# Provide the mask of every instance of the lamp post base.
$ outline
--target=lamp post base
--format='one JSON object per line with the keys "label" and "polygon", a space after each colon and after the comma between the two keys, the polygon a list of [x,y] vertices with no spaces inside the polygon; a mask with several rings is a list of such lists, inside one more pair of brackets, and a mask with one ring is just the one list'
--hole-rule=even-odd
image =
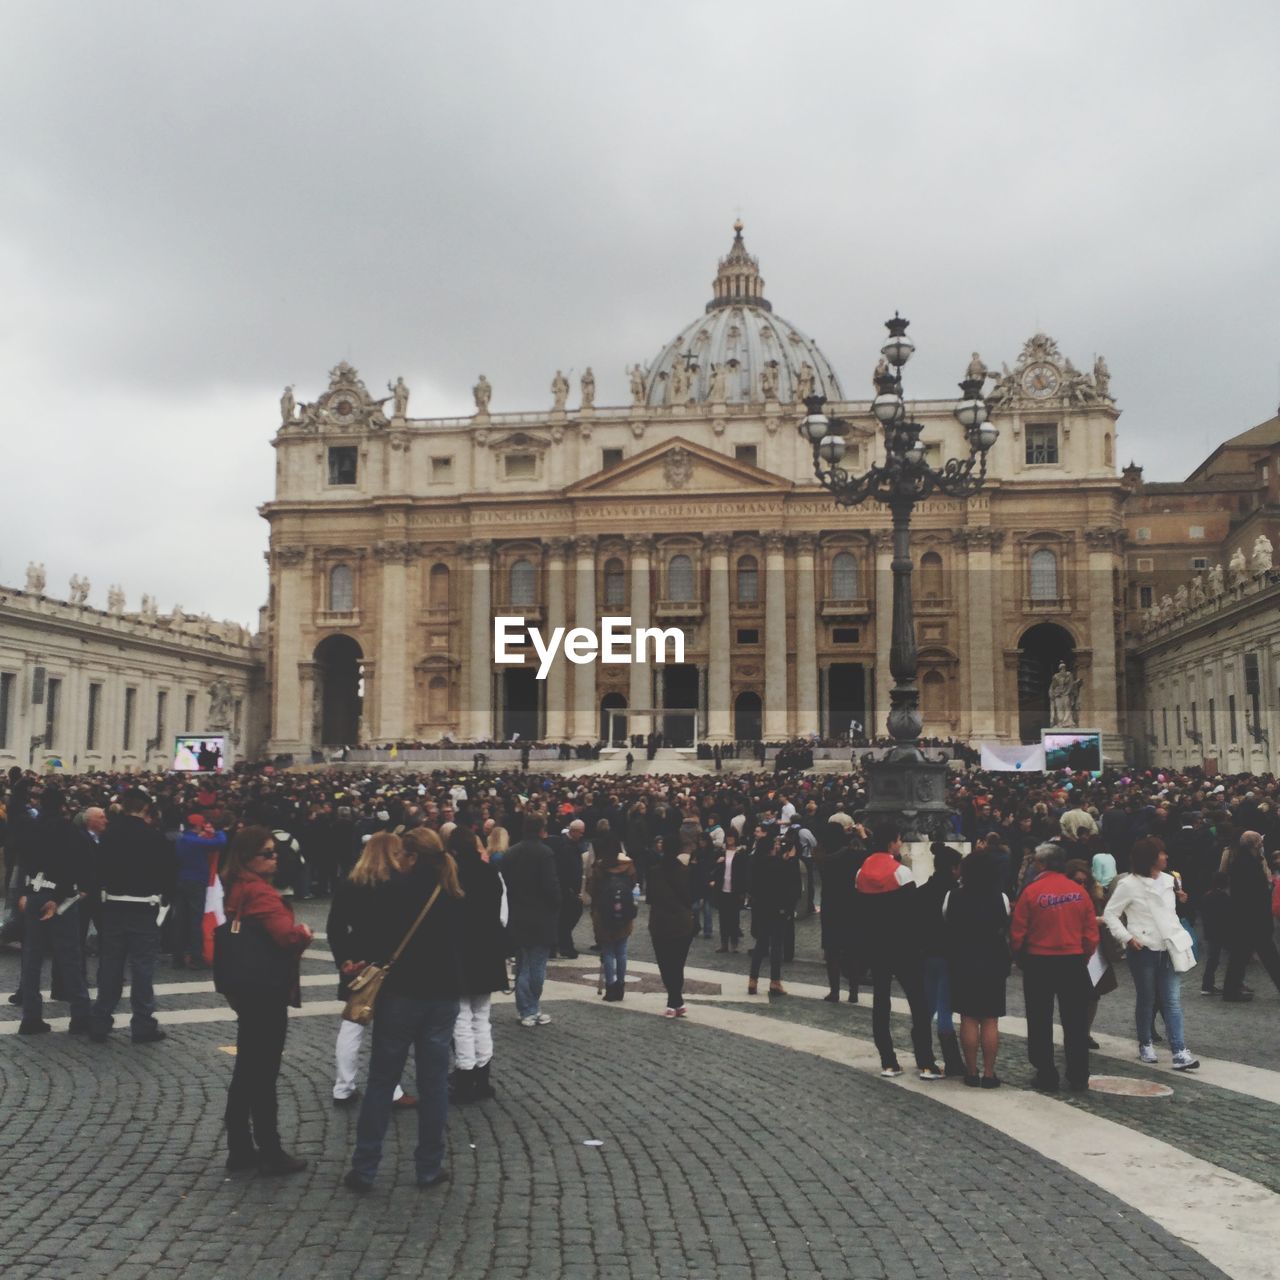
{"label": "lamp post base", "polygon": [[946,781],[948,770],[946,763],[925,760],[917,748],[897,747],[883,760],[863,763],[867,784],[866,816],[871,824],[885,820],[899,821],[904,829],[904,839],[909,842],[945,839],[951,830],[951,812],[946,803]]}

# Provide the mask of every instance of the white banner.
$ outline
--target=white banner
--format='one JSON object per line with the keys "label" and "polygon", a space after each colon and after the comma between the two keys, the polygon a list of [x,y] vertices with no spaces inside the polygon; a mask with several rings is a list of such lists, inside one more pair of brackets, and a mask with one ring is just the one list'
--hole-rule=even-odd
{"label": "white banner", "polygon": [[1042,772],[1045,768],[1045,752],[1041,744],[987,743],[980,744],[981,768],[990,771],[1009,771]]}

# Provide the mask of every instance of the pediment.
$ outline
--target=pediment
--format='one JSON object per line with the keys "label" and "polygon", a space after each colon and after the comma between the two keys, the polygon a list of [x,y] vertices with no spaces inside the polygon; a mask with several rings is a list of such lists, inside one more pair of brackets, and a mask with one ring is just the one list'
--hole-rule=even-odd
{"label": "pediment", "polygon": [[580,480],[565,490],[566,496],[598,496],[602,494],[627,494],[736,492],[775,493],[792,489],[793,482],[749,464],[733,459],[683,438],[678,437],[654,446],[614,466]]}

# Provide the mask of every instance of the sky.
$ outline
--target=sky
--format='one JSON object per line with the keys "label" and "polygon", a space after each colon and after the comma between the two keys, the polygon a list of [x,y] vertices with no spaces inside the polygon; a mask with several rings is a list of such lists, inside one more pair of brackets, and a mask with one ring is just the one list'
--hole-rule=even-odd
{"label": "sky", "polygon": [[90,603],[104,608],[109,582],[160,603],[252,624],[266,593],[266,526],[256,509],[271,497],[281,387],[312,401],[340,359],[355,364],[374,394],[403,374],[415,417],[471,412],[470,386],[485,371],[496,412],[549,408],[551,375],[594,367],[598,404],[627,403],[626,366],[648,360],[702,309],[738,216],[776,311],[819,341],[850,395],[863,395],[889,314],[908,315],[917,347],[907,382],[912,397],[949,397],[973,349],[996,368],[1041,329],[1082,369],[1104,353],[1120,409],[1119,460],[1142,463],[1149,479],[1181,479],[1218,442],[1274,415],[1280,396],[1280,238],[1277,234],[1280,8],[1269,0],[1237,0],[1229,12],[1182,0],[877,4],[764,0],[446,5],[394,0],[282,0],[181,5],[162,0],[52,5],[0,0],[0,285],[0,418],[6,462],[0,517],[0,584],[22,586],[28,560],[43,561],[55,598],[75,572],[91,579]]}

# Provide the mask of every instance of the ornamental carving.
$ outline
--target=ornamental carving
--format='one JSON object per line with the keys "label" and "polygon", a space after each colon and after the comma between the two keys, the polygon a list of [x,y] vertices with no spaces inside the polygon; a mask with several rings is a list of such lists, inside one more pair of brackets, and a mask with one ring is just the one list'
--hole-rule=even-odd
{"label": "ornamental carving", "polygon": [[276,548],[273,553],[275,564],[280,567],[285,568],[301,565],[305,560],[308,550],[304,547],[287,546]]}
{"label": "ornamental carving", "polygon": [[785,552],[787,539],[784,532],[777,530],[765,531],[763,536],[766,552]]}
{"label": "ornamental carving", "polygon": [[663,464],[663,476],[668,487],[672,489],[683,489],[687,484],[693,475],[693,460],[688,450],[678,446],[666,454]]}
{"label": "ornamental carving", "polygon": [[876,529],[869,531],[871,543],[877,552],[891,551],[893,547],[893,532],[889,529]]}
{"label": "ornamental carving", "polygon": [[800,533],[795,536],[795,546],[798,553],[812,555],[815,553],[817,545],[817,535],[812,533]]}
{"label": "ornamental carving", "polygon": [[420,551],[420,544],[407,541],[397,541],[393,540],[379,543],[374,546],[373,551],[374,556],[379,562],[409,564]]}
{"label": "ornamental carving", "polygon": [[714,555],[728,555],[730,540],[729,536],[723,533],[713,533],[706,536],[706,545],[709,552]]}
{"label": "ornamental carving", "polygon": [[956,543],[962,548],[970,550],[987,550],[994,551],[1001,548],[1005,539],[1005,531],[1001,529],[994,529],[983,527],[957,529],[953,536]]}
{"label": "ornamental carving", "polygon": [[329,387],[314,403],[297,405],[297,416],[283,423],[282,429],[298,429],[302,431],[380,429],[390,425],[382,409],[392,395],[374,400],[356,369],[346,361],[342,361],[330,371]]}
{"label": "ornamental carving", "polygon": [[1123,529],[1116,527],[1098,526],[1084,531],[1085,540],[1089,547],[1096,550],[1110,550],[1118,553],[1124,549],[1125,537]]}
{"label": "ornamental carving", "polygon": [[647,556],[651,554],[652,548],[652,536],[644,534],[630,534],[626,540],[628,548],[632,556],[642,555]]}
{"label": "ornamental carving", "polygon": [[573,544],[576,554],[580,557],[594,557],[596,540],[593,535],[578,535],[573,538]]}
{"label": "ornamental carving", "polygon": [[1055,340],[1044,333],[1037,333],[1027,340],[1012,370],[1006,363],[986,399],[991,406],[1006,409],[1016,407],[1023,408],[1047,405],[1062,407],[1115,404],[1110,392],[1110,374],[1104,358],[1095,359],[1092,375],[1078,370],[1069,359],[1062,355]]}

